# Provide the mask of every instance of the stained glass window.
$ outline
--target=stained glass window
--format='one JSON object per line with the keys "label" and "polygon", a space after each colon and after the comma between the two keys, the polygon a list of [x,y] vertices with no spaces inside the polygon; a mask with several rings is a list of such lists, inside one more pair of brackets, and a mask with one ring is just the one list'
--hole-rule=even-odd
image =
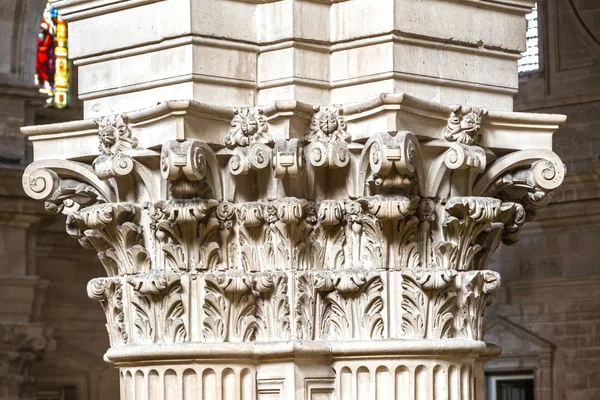
{"label": "stained glass window", "polygon": [[538,25],[538,10],[537,3],[532,12],[526,16],[527,23],[526,40],[526,51],[522,53],[522,57],[518,62],[518,73],[525,73],[539,70],[539,48]]}
{"label": "stained glass window", "polygon": [[37,40],[38,44],[37,50],[35,84],[40,88],[40,92],[48,95],[47,106],[62,108],[68,105],[69,97],[69,73],[67,39],[67,27],[66,22],[61,19],[56,9],[52,7],[48,1],[41,20],[40,29]]}

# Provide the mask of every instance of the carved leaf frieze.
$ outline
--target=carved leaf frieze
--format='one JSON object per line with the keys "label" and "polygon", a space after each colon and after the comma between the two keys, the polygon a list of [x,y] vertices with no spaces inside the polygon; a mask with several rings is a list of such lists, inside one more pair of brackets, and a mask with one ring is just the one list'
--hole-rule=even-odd
{"label": "carved leaf frieze", "polygon": [[442,224],[442,229],[444,240],[439,243],[435,249],[438,265],[443,268],[461,270],[471,269],[474,258],[481,248],[477,241],[478,236],[492,225],[497,218],[503,203],[499,200],[491,198],[471,197],[451,198],[446,204],[445,208],[447,215]]}
{"label": "carved leaf frieze", "polygon": [[256,295],[256,319],[257,323],[256,336],[256,341],[285,340],[291,338],[291,315],[290,304],[288,294],[288,276],[284,273],[271,274],[267,273],[259,273],[254,276],[254,288]]}
{"label": "carved leaf frieze", "polygon": [[205,276],[205,295],[203,309],[205,315],[203,333],[204,340],[216,342],[238,342],[254,340],[257,329],[256,314],[256,300],[252,290],[253,280],[251,274],[237,273],[216,273]]}
{"label": "carved leaf frieze", "polygon": [[203,271],[217,268],[219,261],[219,248],[217,237],[219,223],[217,219],[208,215],[217,208],[218,202],[214,200],[172,200],[168,202],[155,204],[151,214],[155,229],[155,234],[161,246],[165,256],[165,267],[173,271]]}

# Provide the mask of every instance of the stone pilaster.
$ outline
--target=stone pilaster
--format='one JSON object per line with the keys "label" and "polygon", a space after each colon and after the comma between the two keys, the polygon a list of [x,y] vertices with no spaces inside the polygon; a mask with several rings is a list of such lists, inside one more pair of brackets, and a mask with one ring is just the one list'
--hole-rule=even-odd
{"label": "stone pilaster", "polygon": [[88,283],[88,294],[99,301],[106,315],[111,347],[105,357],[120,369],[122,399],[389,399],[481,399],[483,362],[499,353],[499,348],[482,342],[483,316],[500,284],[500,275],[487,269],[489,258],[501,243],[514,244],[524,223],[543,207],[564,178],[565,167],[551,149],[551,135],[565,119],[561,116],[489,111],[476,107],[443,105],[400,94],[386,94],[357,103],[333,106],[284,101],[258,108],[214,106],[190,101],[169,101],[149,109],[106,116],[101,119],[23,129],[33,142],[37,160],[24,171],[23,186],[29,196],[44,201],[48,211],[67,213],[67,233],[98,254],[107,274]]}

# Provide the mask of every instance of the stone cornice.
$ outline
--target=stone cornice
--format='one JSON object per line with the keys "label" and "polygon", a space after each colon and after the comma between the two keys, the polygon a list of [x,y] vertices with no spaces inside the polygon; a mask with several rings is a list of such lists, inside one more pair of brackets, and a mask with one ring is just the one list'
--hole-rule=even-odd
{"label": "stone cornice", "polygon": [[[431,139],[443,139],[443,131],[451,111],[451,106],[425,101],[402,93],[376,96],[364,101],[342,106],[349,133],[353,141],[362,141],[371,136],[373,132],[391,132],[404,129],[413,131],[420,137]],[[211,144],[220,145],[223,132],[228,126],[234,112],[234,107],[213,106],[186,100],[182,101],[169,101],[147,109],[123,114],[134,133],[142,129],[147,133],[140,137],[140,146],[146,148],[154,148],[161,145],[164,140],[170,139],[179,140],[198,137]],[[552,114],[538,114],[489,111],[481,125],[482,145],[493,150],[513,150],[527,148],[552,149],[552,135],[565,120],[565,116]],[[73,144],[69,157],[75,159],[98,156],[97,144],[98,124],[94,119],[74,122],[25,127],[20,130],[33,142],[37,159],[57,158],[62,152],[62,146]],[[294,101],[280,101],[261,107],[269,123],[273,126],[272,133],[275,138],[300,138],[304,135],[312,113],[312,105]],[[302,124],[288,125],[291,120],[297,120]],[[165,131],[165,124],[173,128]]]}
{"label": "stone cornice", "polygon": [[[65,20],[69,22],[105,14],[125,9],[133,8],[145,5],[149,3],[165,0],[53,0],[52,3],[55,8],[59,9]],[[527,14],[536,3],[532,0],[446,0],[471,5],[520,14]],[[233,0],[235,1],[258,5],[281,2],[282,0]],[[352,0],[301,0],[303,1],[319,3],[330,5],[346,2]]]}

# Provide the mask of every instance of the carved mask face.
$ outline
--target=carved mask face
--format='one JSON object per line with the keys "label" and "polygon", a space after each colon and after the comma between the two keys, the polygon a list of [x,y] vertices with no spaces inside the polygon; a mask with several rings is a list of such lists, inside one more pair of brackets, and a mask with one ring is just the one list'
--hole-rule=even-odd
{"label": "carved mask face", "polygon": [[103,129],[99,130],[99,138],[102,145],[107,149],[113,146],[116,142],[118,134],[118,130],[115,127],[107,126]]}
{"label": "carved mask face", "polygon": [[461,129],[464,131],[474,131],[478,130],[480,121],[479,122],[479,117],[474,113],[472,112],[464,116],[461,122]]}
{"label": "carved mask face", "polygon": [[329,134],[333,133],[337,130],[339,126],[337,118],[334,114],[325,113],[320,119],[319,122],[319,127],[324,133]]}
{"label": "carved mask face", "polygon": [[258,130],[258,121],[254,118],[249,118],[251,117],[247,118],[241,123],[240,128],[241,132],[246,136],[251,136],[255,134]]}

